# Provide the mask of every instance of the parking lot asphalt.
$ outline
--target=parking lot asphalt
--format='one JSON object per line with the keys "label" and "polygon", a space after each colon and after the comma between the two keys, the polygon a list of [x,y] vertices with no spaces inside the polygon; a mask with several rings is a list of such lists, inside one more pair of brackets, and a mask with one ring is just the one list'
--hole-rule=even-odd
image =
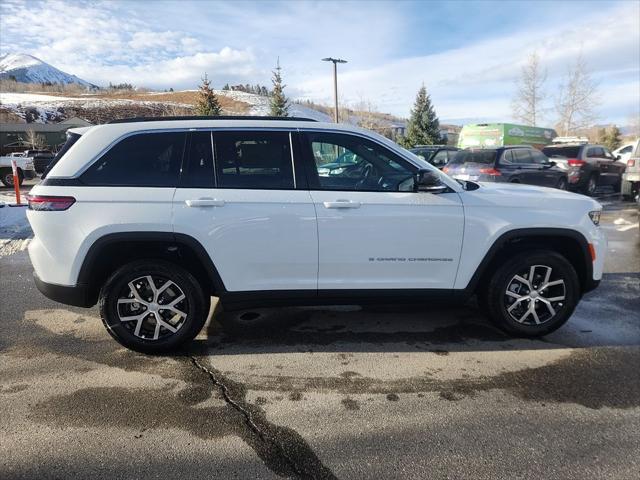
{"label": "parking lot asphalt", "polygon": [[610,194],[599,199],[606,206],[601,222],[609,237],[609,255],[601,287],[585,296],[570,321],[558,331],[540,340],[512,339],[491,327],[471,304],[453,308],[393,305],[373,308],[346,307],[303,310],[283,309],[266,313],[298,321],[289,328],[259,336],[233,336],[224,332],[214,317],[190,347],[173,356],[155,357],[130,352],[113,341],[102,327],[97,310],[67,307],[47,300],[34,288],[27,251],[29,228],[0,229],[0,279],[0,478],[346,478],[558,478],[637,478],[640,465],[640,243],[637,207]]}

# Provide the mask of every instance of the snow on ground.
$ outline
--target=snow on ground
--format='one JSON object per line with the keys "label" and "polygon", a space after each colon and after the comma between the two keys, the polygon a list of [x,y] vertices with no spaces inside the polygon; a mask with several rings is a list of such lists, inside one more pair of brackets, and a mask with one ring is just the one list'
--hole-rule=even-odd
{"label": "snow on ground", "polygon": [[25,249],[31,236],[31,230],[26,217],[26,207],[11,207],[7,204],[12,203],[16,200],[7,192],[3,191],[0,195],[0,258]]}
{"label": "snow on ground", "polygon": [[[226,90],[214,90],[215,95],[225,96],[229,98],[249,104],[250,106],[249,114],[259,116],[268,116],[270,113],[270,98],[268,97],[240,91]],[[294,116],[310,118],[322,122],[332,122],[331,117],[322,112],[294,103],[291,103],[289,107],[289,115]]]}
{"label": "snow on ground", "polygon": [[0,93],[0,102],[3,104],[22,104],[27,103],[34,104],[43,102],[76,100],[81,101],[85,99],[74,97],[66,97],[35,93]]}

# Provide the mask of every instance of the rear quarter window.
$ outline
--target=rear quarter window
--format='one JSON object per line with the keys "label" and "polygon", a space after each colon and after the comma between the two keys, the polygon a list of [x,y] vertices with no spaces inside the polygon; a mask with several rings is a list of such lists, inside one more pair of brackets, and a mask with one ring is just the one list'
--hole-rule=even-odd
{"label": "rear quarter window", "polygon": [[177,187],[180,168],[185,144],[186,134],[182,132],[159,132],[132,135],[122,140],[100,157],[81,177],[83,183],[96,186],[128,186],[151,187]]}

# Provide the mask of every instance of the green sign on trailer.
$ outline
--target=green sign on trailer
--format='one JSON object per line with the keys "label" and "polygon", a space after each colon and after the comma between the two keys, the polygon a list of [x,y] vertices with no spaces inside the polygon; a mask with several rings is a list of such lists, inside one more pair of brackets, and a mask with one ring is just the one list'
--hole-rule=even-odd
{"label": "green sign on trailer", "polygon": [[503,123],[497,123],[493,124],[475,124],[465,125],[460,132],[458,144],[458,148],[486,148],[503,146],[508,145],[530,145],[537,148],[541,148],[551,143],[557,135],[554,129]]}

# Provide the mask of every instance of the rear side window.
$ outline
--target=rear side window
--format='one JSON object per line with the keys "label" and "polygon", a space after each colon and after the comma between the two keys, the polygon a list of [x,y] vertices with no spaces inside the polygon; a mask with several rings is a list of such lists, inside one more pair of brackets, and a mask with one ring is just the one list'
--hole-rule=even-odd
{"label": "rear side window", "polygon": [[542,149],[542,153],[549,157],[554,157],[579,158],[580,150],[580,146],[567,146],[557,147],[547,147]]}
{"label": "rear side window", "polygon": [[514,149],[512,151],[513,159],[513,163],[518,164],[527,164],[532,163],[531,152],[527,149]]}
{"label": "rear side window", "polygon": [[473,163],[480,164],[494,164],[496,160],[497,152],[496,150],[462,150],[457,152],[454,158],[450,163],[457,164]]}
{"label": "rear side window", "polygon": [[599,147],[593,147],[588,149],[587,156],[592,158],[602,157],[606,156],[603,148]]}
{"label": "rear side window", "polygon": [[58,152],[53,159],[49,164],[43,173],[41,178],[44,179],[48,173],[60,160],[67,152],[78,140],[81,136],[80,134],[68,132],[67,134],[66,141],[62,148]]}
{"label": "rear side window", "polygon": [[214,178],[213,148],[212,141],[212,133],[209,131],[192,132],[188,142],[185,164],[181,176],[181,187],[204,188],[211,188],[215,185]]}
{"label": "rear side window", "polygon": [[155,133],[138,134],[125,138],[107,152],[84,173],[81,178],[84,183],[97,186],[129,186],[152,187],[170,187],[177,186],[180,167],[185,144],[186,134],[182,132],[161,132]]}
{"label": "rear side window", "polygon": [[548,159],[544,154],[537,150],[531,150],[532,163],[539,164],[544,164],[548,162]]}
{"label": "rear side window", "polygon": [[257,132],[214,132],[216,152],[215,157],[217,183],[219,188],[266,189],[294,189],[294,180],[290,145],[289,132]]}

